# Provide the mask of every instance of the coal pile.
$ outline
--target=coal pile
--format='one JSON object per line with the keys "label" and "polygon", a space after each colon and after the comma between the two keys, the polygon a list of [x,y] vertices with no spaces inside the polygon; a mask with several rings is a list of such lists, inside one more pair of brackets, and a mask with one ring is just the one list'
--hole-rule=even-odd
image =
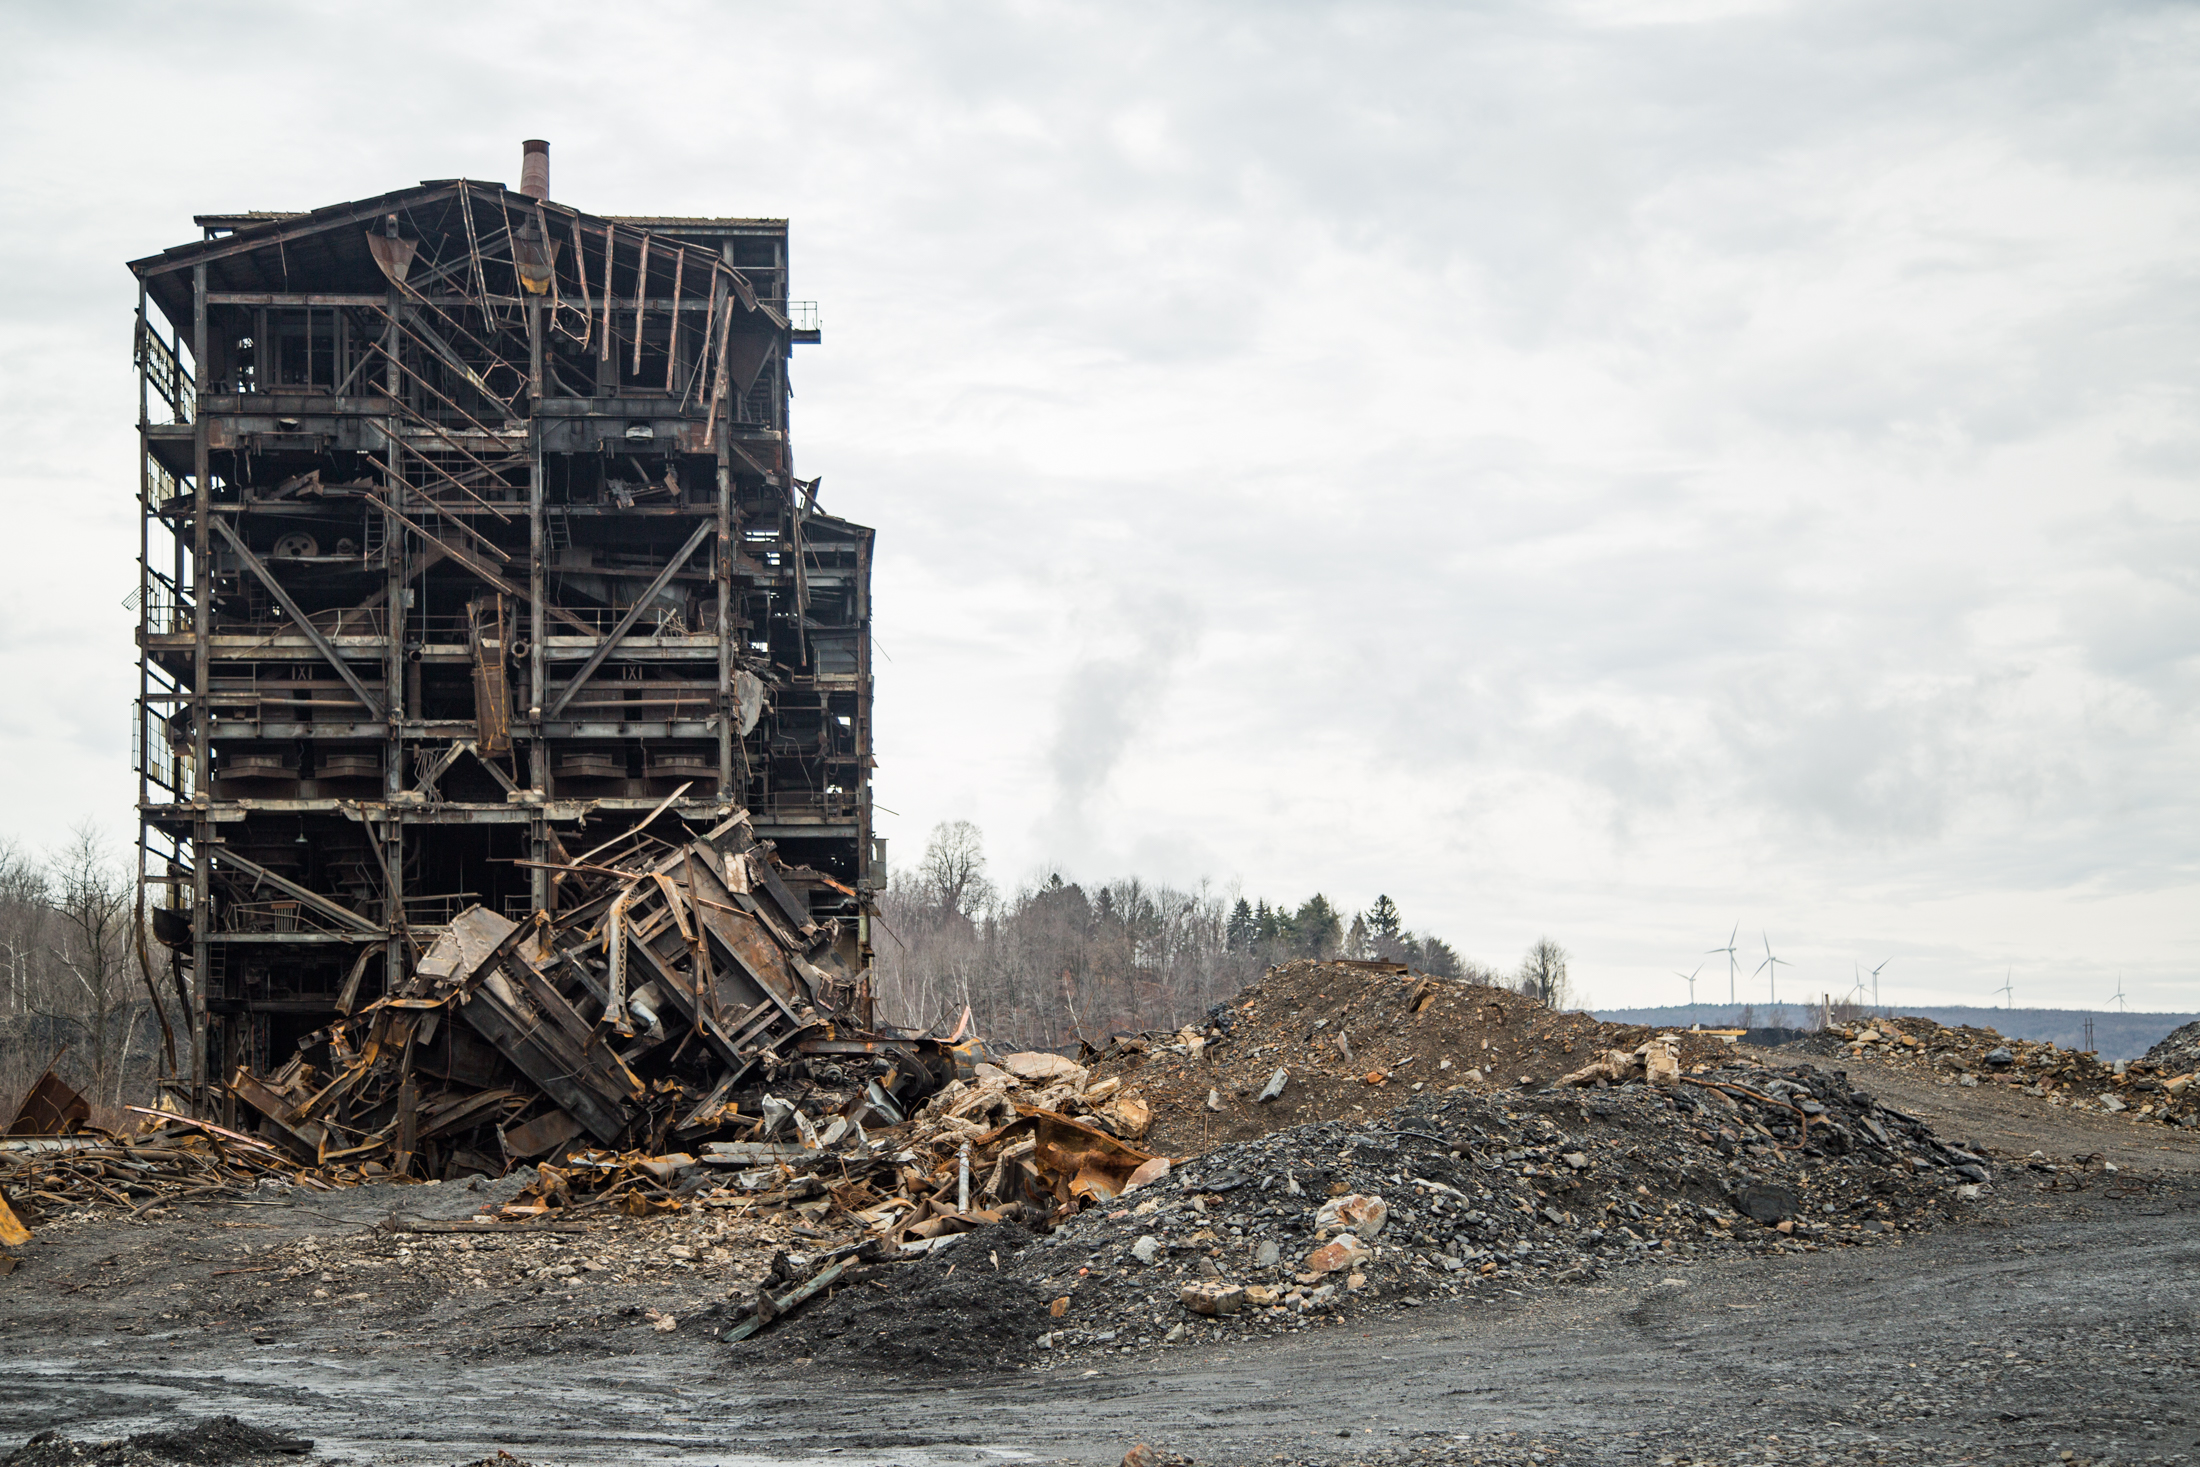
{"label": "coal pile", "polygon": [[2141,1061],[2103,1063],[2090,1053],[2062,1048],[2054,1043],[2007,1039],[1991,1028],[1947,1027],[1927,1018],[1912,1016],[1830,1026],[1787,1048],[1792,1054],[1863,1059],[1936,1076],[1942,1083],[1973,1087],[1985,1084],[2009,1086],[2032,1098],[2081,1111],[2113,1113],[2144,1123],[2200,1128],[2200,1090],[2194,1090],[2195,1069],[2200,1067],[2200,1023],[2185,1026],[2164,1039]]}
{"label": "coal pile", "polygon": [[258,1427],[226,1415],[201,1421],[184,1428],[143,1433],[123,1439],[89,1443],[70,1440],[53,1431],[41,1433],[0,1461],[0,1467],[244,1467],[248,1464],[294,1463],[313,1451],[313,1441]]}
{"label": "coal pile", "polygon": [[[1301,961],[1273,967],[1198,1024],[1171,1035],[1119,1036],[1092,1060],[1093,1074],[1136,1086],[1155,1113],[1147,1147],[1177,1157],[1289,1126],[1384,1112],[1409,1095],[1460,1084],[1495,1089],[1555,1081],[1610,1049],[1634,1049],[1653,1035],[1646,1026],[1605,1023],[1585,1013],[1556,1012],[1532,998],[1494,986],[1411,973],[1403,964]],[[1676,1036],[1683,1065],[1723,1059],[1728,1047],[1717,1037],[1690,1033]]]}

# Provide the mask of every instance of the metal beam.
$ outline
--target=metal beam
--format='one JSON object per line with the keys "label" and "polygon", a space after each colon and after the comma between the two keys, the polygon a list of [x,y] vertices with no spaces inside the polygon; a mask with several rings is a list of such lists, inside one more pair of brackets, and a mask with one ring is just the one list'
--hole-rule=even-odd
{"label": "metal beam", "polygon": [[555,717],[612,653],[646,608],[658,595],[716,527],[714,521],[706,520],[698,525],[687,541],[658,574],[560,693],[544,714],[545,718]]}
{"label": "metal beam", "polygon": [[200,246],[186,246],[171,254],[130,262],[130,268],[143,278],[230,257],[363,222],[373,221],[403,209],[414,209],[451,197],[460,191],[456,185],[405,198],[401,204],[392,202],[390,196],[363,202],[357,206],[306,217],[290,227],[263,233],[240,233]]}
{"label": "metal beam", "polygon": [[379,938],[385,935],[385,928],[336,902],[224,848],[215,853],[215,862],[241,869],[259,880],[272,885],[328,916],[351,927],[360,933]]}
{"label": "metal beam", "polygon": [[[397,521],[420,536],[445,556],[494,588],[518,600],[526,600],[529,594],[498,574],[496,570],[474,556],[443,540],[371,492],[362,496],[392,515]],[[562,607],[545,607],[547,613],[585,633],[594,634],[595,627]]]}
{"label": "metal beam", "polygon": [[339,674],[377,722],[388,717],[384,706],[349,667],[337,650],[311,622],[286,590],[223,517],[211,516],[212,525],[226,538],[245,564],[268,588],[298,628]]}

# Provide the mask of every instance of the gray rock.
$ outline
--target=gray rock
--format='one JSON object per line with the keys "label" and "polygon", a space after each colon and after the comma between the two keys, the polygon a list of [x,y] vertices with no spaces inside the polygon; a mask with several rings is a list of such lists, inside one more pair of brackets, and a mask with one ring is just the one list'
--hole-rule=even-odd
{"label": "gray rock", "polygon": [[1273,1240],[1263,1240],[1256,1250],[1256,1265],[1263,1268],[1275,1267],[1279,1262],[1281,1254],[1279,1244]]}
{"label": "gray rock", "polygon": [[1164,1247],[1158,1239],[1151,1235],[1143,1235],[1134,1242],[1131,1251],[1140,1263],[1150,1266],[1156,1264],[1164,1254]]}
{"label": "gray rock", "polygon": [[1271,1102],[1277,1099],[1283,1094],[1289,1078],[1288,1069],[1279,1066],[1273,1073],[1267,1083],[1256,1098],[1257,1102],[1264,1103]]}
{"label": "gray rock", "polygon": [[1734,1204],[1738,1211],[1755,1221],[1769,1225],[1793,1217],[1798,1209],[1798,1199],[1787,1188],[1766,1184],[1753,1184],[1740,1188],[1734,1195]]}
{"label": "gray rock", "polygon": [[2011,1051],[2004,1047],[1998,1047],[1983,1056],[1984,1063],[1992,1066],[2005,1067],[2014,1064],[2014,1057]]}

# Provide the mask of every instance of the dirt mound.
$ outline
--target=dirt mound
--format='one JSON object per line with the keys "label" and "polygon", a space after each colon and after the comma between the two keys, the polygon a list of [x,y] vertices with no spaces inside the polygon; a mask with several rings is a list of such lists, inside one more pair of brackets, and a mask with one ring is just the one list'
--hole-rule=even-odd
{"label": "dirt mound", "polygon": [[2200,1021],[2193,1021],[2174,1030],[2151,1048],[2144,1057],[2144,1063],[2163,1073],[2172,1075],[2190,1073],[2200,1069]]}
{"label": "dirt mound", "polygon": [[2137,1121],[2192,1128],[2200,1125],[2200,1088],[2194,1085],[2200,1024],[2187,1025],[2158,1044],[2146,1060],[2104,1065],[2092,1053],[2061,1048],[2057,1044],[2005,1038],[1992,1028],[1947,1027],[1925,1017],[1909,1016],[1830,1026],[1783,1049],[1789,1053],[1828,1057],[1846,1056],[1931,1074],[1946,1083],[1968,1086],[2004,1084],[2054,1106],[2120,1114]]}
{"label": "dirt mound", "polygon": [[[1302,961],[1277,966],[1214,1010],[1206,1022],[1166,1038],[1119,1039],[1096,1060],[1092,1073],[1136,1087],[1156,1114],[1142,1146],[1176,1156],[1196,1155],[1220,1144],[1249,1140],[1284,1127],[1379,1113],[1397,1106],[1405,1095],[1462,1084],[1495,1088],[1545,1083],[1579,1068],[1608,1048],[1632,1048],[1652,1036],[1648,1027],[1604,1023],[1585,1013],[1557,1013],[1533,999],[1501,988],[1407,972],[1400,965]],[[1682,1034],[1683,1065],[1721,1059],[1728,1049],[1716,1038]],[[1258,1099],[1279,1069],[1287,1073],[1281,1096],[1266,1103]]]}
{"label": "dirt mound", "polygon": [[39,1434],[0,1462],[0,1467],[174,1467],[224,1467],[292,1460],[312,1451],[313,1441],[261,1428],[227,1415],[204,1420],[186,1428],[137,1434],[126,1439],[93,1443],[71,1441],[52,1431]]}
{"label": "dirt mound", "polygon": [[1004,1369],[1027,1357],[1049,1324],[1043,1302],[1014,1270],[1014,1258],[1036,1241],[1030,1231],[1004,1222],[961,1235],[953,1247],[918,1260],[874,1271],[853,1287],[837,1288],[760,1339],[750,1354],[757,1359],[812,1358],[822,1365],[923,1374],[960,1374]]}

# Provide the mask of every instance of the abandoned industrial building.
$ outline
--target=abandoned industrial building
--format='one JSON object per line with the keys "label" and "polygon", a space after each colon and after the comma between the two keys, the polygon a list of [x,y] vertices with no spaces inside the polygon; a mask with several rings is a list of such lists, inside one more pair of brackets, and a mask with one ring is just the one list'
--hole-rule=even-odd
{"label": "abandoned industrial building", "polygon": [[[418,1003],[423,1022],[401,1030],[405,1084],[438,1075],[521,1111],[528,1097],[494,1088],[496,1057],[467,1024],[433,1022],[434,999],[401,997],[463,913],[495,934],[550,931],[578,906],[614,937],[558,981],[634,1055],[681,1032],[622,1014],[621,904],[602,887],[613,861],[741,831],[709,878],[659,860],[657,925],[695,949],[696,993],[715,959],[686,914],[770,927],[790,964],[754,981],[790,1020],[824,1010],[869,1022],[870,529],[823,514],[790,449],[789,368],[794,346],[820,339],[814,304],[792,300],[785,220],[594,215],[551,199],[547,143],[525,144],[521,186],[450,178],[305,212],[199,215],[196,240],[135,261],[141,445],[140,693],[134,731],[141,817],[140,869],[158,947],[145,954],[149,974],[191,1017],[176,1099],[213,1118],[240,1109],[231,1076],[278,1071],[299,1049],[341,1028],[375,1003]],[[707,1013],[723,1065],[744,1051],[744,1016]]]}

